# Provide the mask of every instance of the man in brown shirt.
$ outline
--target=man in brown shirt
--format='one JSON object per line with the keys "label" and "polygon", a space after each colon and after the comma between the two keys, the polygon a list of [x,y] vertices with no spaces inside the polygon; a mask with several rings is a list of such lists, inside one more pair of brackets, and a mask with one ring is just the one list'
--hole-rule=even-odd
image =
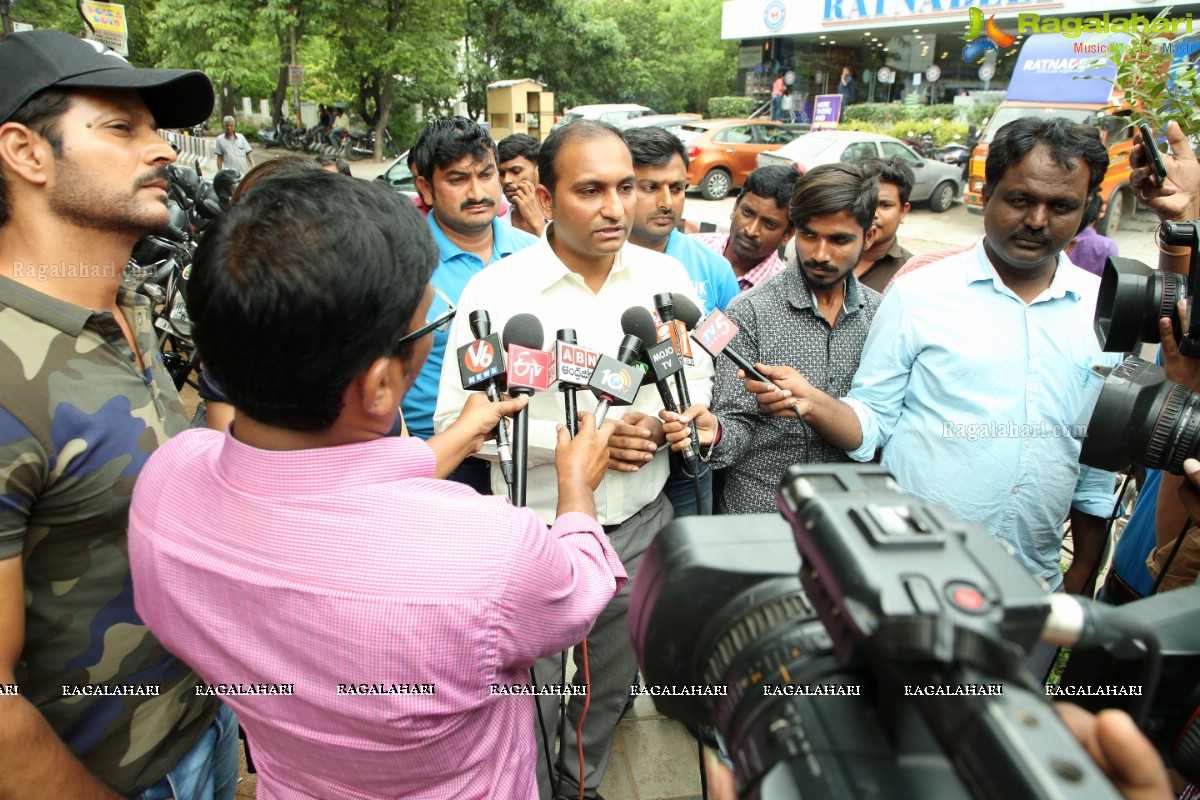
{"label": "man in brown shirt", "polygon": [[910,208],[909,198],[914,180],[911,168],[898,158],[885,159],[873,159],[863,162],[877,170],[879,179],[879,201],[874,221],[876,232],[874,242],[869,248],[864,250],[854,271],[856,276],[862,284],[882,293],[892,278],[913,255],[898,242],[896,234]]}

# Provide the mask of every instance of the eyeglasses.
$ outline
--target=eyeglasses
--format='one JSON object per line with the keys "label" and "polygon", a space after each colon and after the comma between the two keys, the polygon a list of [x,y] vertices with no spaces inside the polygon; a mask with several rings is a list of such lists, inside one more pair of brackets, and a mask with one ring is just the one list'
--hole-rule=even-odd
{"label": "eyeglasses", "polygon": [[447,309],[433,319],[427,321],[425,325],[400,337],[397,344],[404,344],[419,339],[433,331],[446,332],[449,328],[451,322],[455,316],[457,310],[454,304],[445,294],[433,286],[434,295],[447,305]]}

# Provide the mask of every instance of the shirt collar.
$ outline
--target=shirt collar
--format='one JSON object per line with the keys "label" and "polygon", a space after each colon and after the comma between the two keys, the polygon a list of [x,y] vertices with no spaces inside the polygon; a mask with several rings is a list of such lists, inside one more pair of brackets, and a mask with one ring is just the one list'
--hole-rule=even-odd
{"label": "shirt collar", "polygon": [[[445,263],[461,256],[468,256],[472,258],[478,258],[474,254],[466,252],[448,238],[436,220],[436,212],[431,209],[426,218],[438,248],[440,257],[439,263]],[[505,235],[507,230],[512,230],[511,226],[506,226],[498,215],[491,221],[493,240],[493,252],[488,264],[507,256],[519,249],[509,236]]]}
{"label": "shirt collar", "polygon": [[[1059,254],[1055,274],[1051,283],[1033,302],[1062,298],[1069,294],[1076,300],[1082,299],[1088,292],[1087,276],[1091,276],[1086,271],[1075,267],[1065,252]],[[988,256],[984,244],[985,240],[981,238],[974,247],[973,258],[968,260],[965,277],[968,284],[984,281],[991,281],[996,292],[1016,295],[1003,282]]]}
{"label": "shirt collar", "polygon": [[[752,287],[781,271],[785,270],[787,266],[779,257],[777,252],[772,252],[770,256],[748,271],[738,280]],[[728,242],[728,236],[725,241]]]}
{"label": "shirt collar", "polygon": [[227,427],[218,457],[217,470],[226,482],[252,494],[291,495],[325,494],[343,489],[357,490],[369,485],[416,478],[433,478],[437,457],[423,440],[413,437],[383,437],[369,441],[296,451],[272,451],[255,448],[236,439]]}
{"label": "shirt collar", "polygon": [[[523,273],[531,289],[538,291],[544,291],[560,280],[573,280],[583,284],[583,278],[569,269],[553,250],[550,243],[554,222],[549,220],[546,225],[541,238],[529,248],[531,258],[527,268]],[[608,278],[625,271],[624,257],[625,249],[637,246],[627,243],[616,254]]]}
{"label": "shirt collar", "polygon": [[[67,302],[30,288],[4,276],[0,276],[0,304],[20,312],[30,318],[51,326],[72,337],[78,337],[91,318],[100,312]],[[117,293],[117,305],[130,308],[149,304],[148,299],[121,286]]]}
{"label": "shirt collar", "polygon": [[[814,295],[798,265],[794,263],[775,280],[781,281],[785,288],[787,301],[796,309],[810,311],[814,317],[821,317]],[[846,277],[845,294],[839,317],[857,312],[861,306],[860,283],[852,272]]]}

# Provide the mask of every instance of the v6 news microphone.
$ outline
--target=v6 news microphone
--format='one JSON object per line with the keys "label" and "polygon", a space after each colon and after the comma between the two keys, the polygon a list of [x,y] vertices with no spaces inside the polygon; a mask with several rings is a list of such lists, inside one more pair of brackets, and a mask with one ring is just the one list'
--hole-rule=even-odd
{"label": "v6 news microphone", "polygon": [[[773,383],[758,371],[750,360],[728,345],[739,331],[739,327],[718,309],[714,308],[712,312],[705,317],[685,296],[677,300],[676,309],[679,317],[692,331],[692,338],[715,359],[719,355],[724,354],[751,379],[768,384]],[[792,408],[797,417],[801,418],[798,408],[793,404]]]}
{"label": "v6 news microphone", "polygon": [[[522,394],[532,396],[536,391],[549,389],[554,377],[550,354],[541,349],[543,342],[543,331],[541,323],[534,315],[524,313],[515,315],[506,323],[503,333],[503,340],[507,347],[508,365],[508,393],[514,396]],[[523,507],[526,503],[526,479],[528,464],[528,407],[515,412],[514,419],[513,454],[514,476],[510,498],[514,505]]]}
{"label": "v6 news microphone", "polygon": [[565,411],[565,421],[572,438],[578,433],[578,426],[576,393],[578,389],[587,387],[590,377],[598,362],[599,352],[577,345],[576,330],[569,328],[559,330],[556,334],[555,355],[555,376],[564,395]]}
{"label": "v6 news microphone", "polygon": [[634,365],[643,344],[637,336],[626,335],[619,346],[617,358],[600,355],[595,369],[589,379],[588,386],[599,399],[595,412],[597,429],[601,426],[610,406],[615,405],[621,406],[633,403],[640,388],[644,374],[640,368]]}
{"label": "v6 news microphone", "polygon": [[[463,389],[475,391],[481,390],[486,392],[490,402],[500,402],[500,391],[504,388],[506,375],[503,354],[501,350],[499,337],[491,333],[490,315],[486,311],[478,310],[469,314],[469,323],[476,340],[458,349],[458,362]],[[513,479],[513,465],[505,421],[501,420],[497,428],[497,443],[502,474],[507,485],[511,486]]]}
{"label": "v6 news microphone", "polygon": [[[679,409],[671,392],[668,378],[682,372],[684,366],[675,349],[672,341],[668,339],[643,348],[642,354],[662,400],[665,409],[678,414]],[[639,306],[628,308],[622,315],[621,320],[623,332],[640,338],[643,342],[654,341],[657,337],[657,330],[650,312],[646,309]],[[692,423],[692,445],[682,454],[692,464],[699,455],[698,435]]]}

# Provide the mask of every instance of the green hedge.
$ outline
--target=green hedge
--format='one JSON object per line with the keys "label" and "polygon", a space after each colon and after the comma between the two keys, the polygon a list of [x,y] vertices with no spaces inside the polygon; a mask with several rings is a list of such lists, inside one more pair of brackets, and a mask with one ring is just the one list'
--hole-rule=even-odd
{"label": "green hedge", "polygon": [[958,110],[951,104],[944,104],[907,106],[898,104],[870,103],[853,105],[843,110],[843,120],[889,126],[905,120],[927,120],[941,119],[945,121],[953,120]]}
{"label": "green hedge", "polygon": [[993,115],[998,104],[992,103],[978,104],[971,107],[968,113],[968,118],[970,123],[976,125],[982,125],[985,119],[989,119]]}
{"label": "green hedge", "polygon": [[744,97],[714,97],[709,100],[707,107],[707,115],[709,119],[732,118],[746,118],[757,108],[758,104],[754,98]]}
{"label": "green hedge", "polygon": [[952,143],[956,134],[961,138],[957,141],[965,143],[967,134],[967,126],[961,123],[945,122],[937,123],[932,119],[915,119],[897,122],[884,132],[893,137],[903,139],[926,133],[932,133],[935,145],[939,147]]}

